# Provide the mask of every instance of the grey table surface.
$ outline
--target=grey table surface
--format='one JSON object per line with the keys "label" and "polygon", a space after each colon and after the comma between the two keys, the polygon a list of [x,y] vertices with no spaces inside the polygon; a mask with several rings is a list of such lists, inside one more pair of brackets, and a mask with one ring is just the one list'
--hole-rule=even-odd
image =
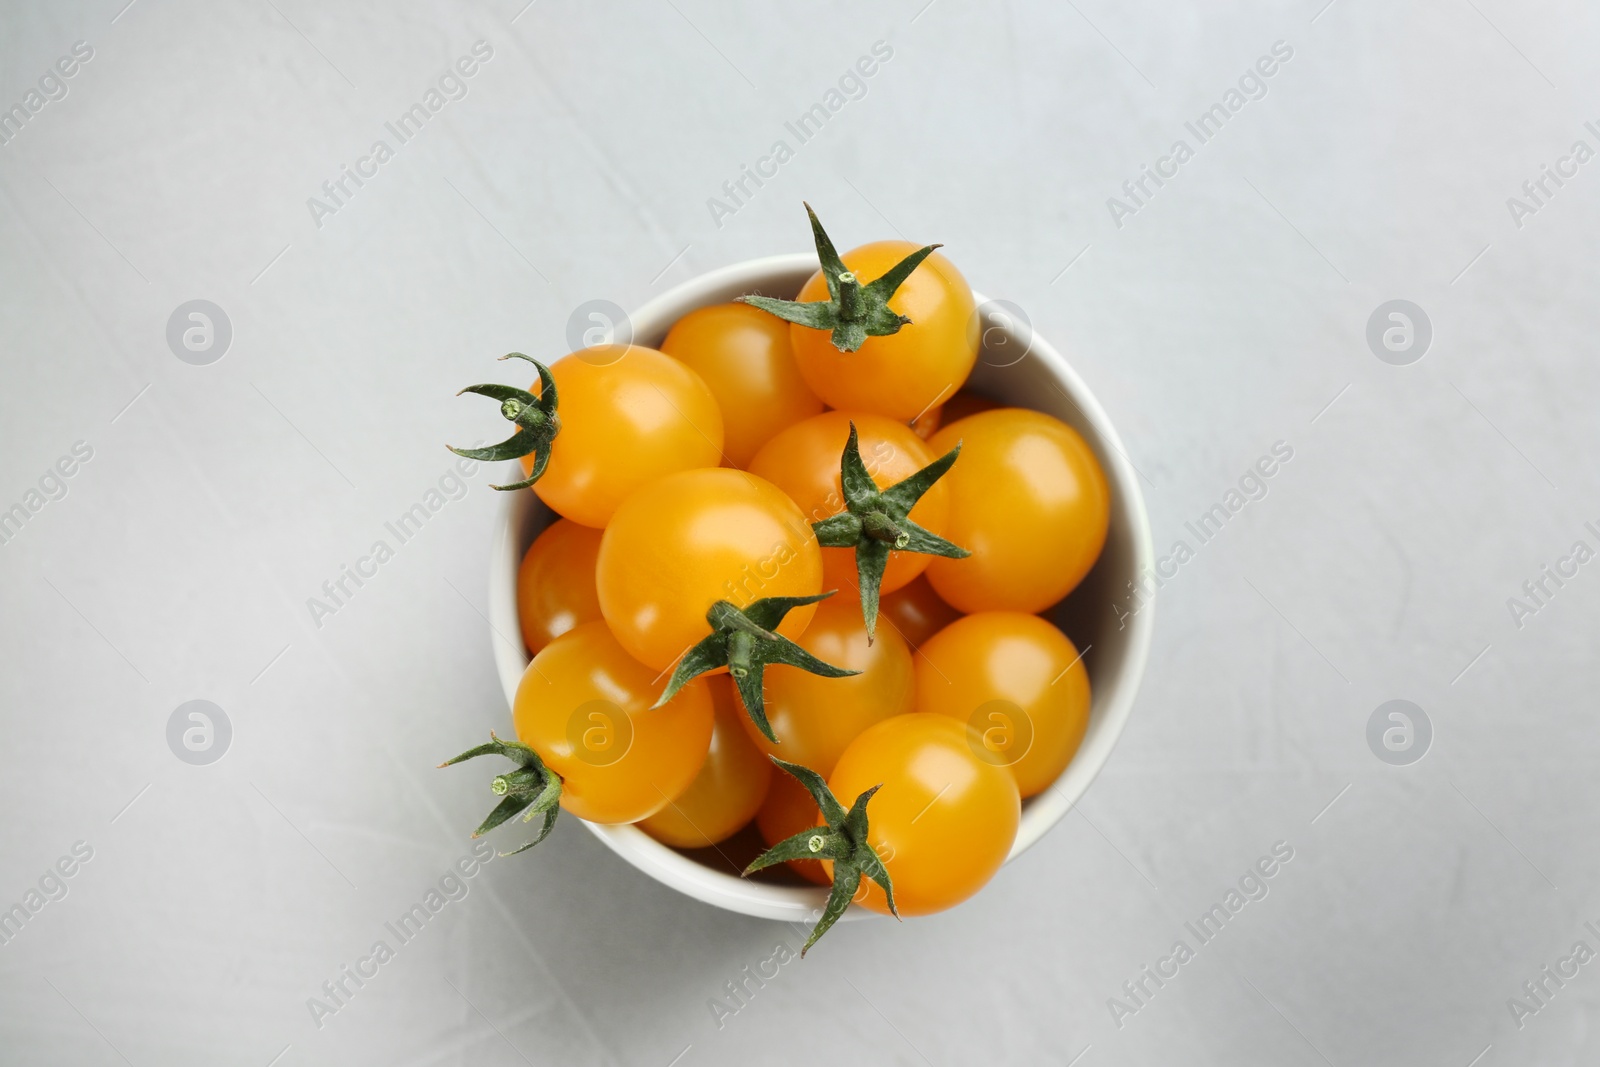
{"label": "grey table surface", "polygon": [[[0,907],[24,907],[0,945],[0,1060],[7,1064],[725,1064],[858,1058],[868,1063],[1494,1065],[1595,1063],[1600,995],[1594,642],[1600,601],[1595,243],[1600,212],[1600,16],[1592,5],[1484,0],[1117,4],[1107,0],[724,6],[705,0],[355,3],[98,0],[0,9],[0,277],[0,532]],[[485,432],[483,408],[450,396],[508,349],[558,355],[574,309],[594,298],[631,307],[699,272],[754,256],[807,248],[800,199],[811,200],[844,245],[893,234],[942,242],[976,288],[1015,302],[1097,390],[1141,473],[1157,546],[1190,545],[1161,588],[1154,650],[1136,711],[1110,763],[1072,814],[969,904],[913,923],[853,923],[758,986],[745,979],[797,932],[695,903],[637,873],[571,819],[535,852],[451,878],[486,799],[479,778],[431,766],[507,720],[484,621],[486,552],[499,505],[481,472],[457,482],[441,445]],[[440,494],[430,521],[328,618],[307,604],[431,489]],[[226,715],[206,766],[178,759],[168,723],[192,699]],[[402,944],[385,927],[435,889],[449,899],[423,931]],[[1201,941],[1190,925],[1241,885],[1249,892],[1220,934]],[[395,953],[362,986],[342,977],[382,939]],[[1185,525],[1231,501],[1237,513],[1204,543]],[[192,300],[211,301],[210,328],[181,343]],[[427,121],[403,142],[386,127],[420,102]],[[828,120],[803,142],[788,125],[820,103]],[[1293,453],[1268,480],[1250,473],[1275,446]]]}

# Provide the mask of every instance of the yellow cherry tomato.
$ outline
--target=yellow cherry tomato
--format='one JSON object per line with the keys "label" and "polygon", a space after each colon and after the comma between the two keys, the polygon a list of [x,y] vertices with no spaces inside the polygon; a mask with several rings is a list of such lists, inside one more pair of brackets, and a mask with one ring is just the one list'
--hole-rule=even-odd
{"label": "yellow cherry tomato", "polygon": [[903,639],[891,627],[880,628],[870,644],[857,599],[835,596],[819,604],[811,623],[796,642],[827,664],[862,673],[842,678],[826,678],[782,664],[767,667],[764,676],[764,708],[778,743],[768,740],[745,715],[742,722],[749,737],[763,752],[807,767],[826,777],[846,747],[867,727],[912,709],[914,676],[911,654]]}
{"label": "yellow cherry tomato", "polygon": [[518,608],[522,636],[529,653],[536,653],[555,638],[581,624],[601,618],[595,583],[595,567],[602,531],[563,519],[558,519],[540,533],[525,554],[518,574]]}
{"label": "yellow cherry tomato", "polygon": [[880,628],[885,626],[884,619],[903,638],[911,651],[915,652],[923,642],[960,617],[961,613],[941,599],[934,590],[924,574],[880,601]]}
{"label": "yellow cherry tomato", "polygon": [[651,708],[661,691],[654,671],[631,658],[600,620],[584,624],[554,639],[531,662],[519,684],[512,713],[518,738],[537,752],[551,770],[564,777],[561,806],[578,817],[601,823],[632,823],[654,814],[683,792],[695,778],[709,751],[714,714],[712,698],[705,679],[693,679],[666,706]]}
{"label": "yellow cherry tomato", "polygon": [[761,445],[782,429],[822,411],[823,404],[801,377],[792,351],[788,324],[772,315],[740,302],[699,308],[676,321],[661,346],[661,350],[697,371],[715,396],[723,415],[725,435],[723,450],[730,465],[745,467]]}
{"label": "yellow cherry tomato", "polygon": [[[864,465],[880,490],[895,485],[938,457],[907,425],[886,417],[859,412],[828,411],[791,426],[768,441],[750,462],[749,471],[777,485],[798,505],[810,523],[844,511],[840,467],[852,420],[857,427],[858,445]],[[858,587],[854,548],[823,547],[823,589],[841,589],[852,600]],[[934,534],[947,537],[949,496],[944,486],[949,473],[932,485],[907,516]],[[891,551],[880,588],[882,594],[901,588],[925,570],[934,557],[918,553]]]}
{"label": "yellow cherry tomato", "polygon": [[[670,474],[643,487],[621,505],[603,535],[596,568],[597,591],[603,616],[624,648],[647,666],[662,672],[711,631],[705,614],[717,600],[727,600],[741,608],[758,599],[776,596],[812,596],[822,591],[821,548],[799,508],[776,486],[748,472],[723,467]],[[812,619],[814,604],[791,609],[776,632],[797,639]]]}
{"label": "yellow cherry tomato", "polygon": [[943,478],[950,495],[950,515],[944,536],[972,552],[964,559],[934,559],[927,569],[929,581],[944,600],[964,612],[1002,609],[1036,613],[1054,604],[1072,590],[1092,567],[1106,541],[1111,497],[1106,478],[1091,448],[1075,430],[1049,415],[1027,409],[1003,408],[981,412],[941,428],[928,443],[936,455],[962,443],[961,458]]}
{"label": "yellow cherry tomato", "polygon": [[[768,846],[775,845],[795,834],[819,824],[820,811],[810,793],[791,775],[775,769],[766,799],[756,815],[757,830]],[[792,860],[787,863],[788,867],[811,882],[824,886],[832,884],[830,876],[818,860]]]}
{"label": "yellow cherry tomato", "polygon": [[[968,726],[945,716],[914,713],[895,717],[868,729],[847,748],[828,782],[834,795],[847,810],[859,794],[876,785],[883,786],[868,803],[868,841],[883,862],[892,880],[899,912],[903,915],[926,914],[946,909],[970,897],[995,875],[1011,850],[1020,821],[1020,799],[1014,777],[1003,768],[978,758],[973,747],[981,743]],[[855,901],[884,914],[889,910],[882,890],[864,877]],[[832,863],[823,863],[831,876]]]}
{"label": "yellow cherry tomato", "polygon": [[715,706],[715,718],[709,751],[703,766],[688,788],[658,812],[639,823],[640,828],[657,840],[672,847],[689,849],[709,847],[728,838],[750,822],[764,802],[774,770],[773,764],[751,741],[740,724],[749,720],[726,674],[705,678]]}
{"label": "yellow cherry tomato", "polygon": [[982,742],[978,755],[1013,772],[1022,797],[1034,796],[1049,787],[1069,764],[1085,735],[1092,703],[1088,673],[1074,644],[1051,623],[1033,614],[999,611],[970,614],[950,624],[922,645],[916,657],[917,711],[945,715],[974,727]]}
{"label": "yellow cherry tomato", "polygon": [[[604,527],[621,501],[638,487],[672,472],[718,465],[722,460],[724,432],[721,410],[706,383],[688,366],[652,348],[616,345],[587,348],[557,360],[549,369],[558,391],[560,431],[551,447],[549,466],[533,488],[540,498],[560,515],[587,526]],[[523,467],[531,472],[534,456],[523,457]],[[537,382],[530,391],[540,393]]]}
{"label": "yellow cherry tomato", "polygon": [[[912,319],[895,334],[870,337],[854,352],[842,352],[833,345],[829,332],[795,324],[790,326],[794,352],[801,374],[817,394],[833,408],[876,412],[900,421],[909,421],[953,395],[965,382],[976,360],[980,328],[970,287],[953,264],[936,251],[913,271],[889,301],[889,309]],[[875,280],[919,247],[904,241],[881,241],[864,245],[843,254],[841,262],[865,284]],[[829,294],[820,270],[805,285],[796,299],[802,302],[826,300]]]}

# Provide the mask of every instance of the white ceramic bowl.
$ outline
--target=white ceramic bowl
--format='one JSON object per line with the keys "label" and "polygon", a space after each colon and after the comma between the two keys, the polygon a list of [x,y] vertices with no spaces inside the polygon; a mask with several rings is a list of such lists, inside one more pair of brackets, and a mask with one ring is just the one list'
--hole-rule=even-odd
{"label": "white ceramic bowl", "polygon": [[[1066,360],[1018,319],[992,305],[984,320],[984,348],[968,384],[1004,402],[1047,412],[1077,429],[1093,448],[1108,478],[1112,499],[1109,534],[1101,558],[1086,579],[1051,616],[1084,652],[1094,694],[1087,734],[1070,765],[1052,788],[1025,802],[1018,835],[1008,860],[1018,857],[1066,814],[1104,765],[1129,716],[1148,653],[1154,621],[1150,604],[1123,620],[1128,581],[1152,568],[1153,556],[1147,518],[1135,471],[1100,405]],[[650,838],[635,826],[585,823],[607,846],[648,875],[698,900],[747,915],[799,922],[815,914],[827,898],[825,888],[779,885],[743,879],[709,867]],[[750,293],[792,298],[817,267],[813,253],[755,259],[706,273],[655,298],[631,316],[633,343],[658,347],[672,324],[686,312]],[[503,688],[510,703],[529,661],[518,636],[517,577],[522,555],[553,515],[531,491],[508,493],[491,554],[489,596],[491,639]],[[847,918],[875,914],[854,906]],[[974,293],[981,309],[986,298]]]}

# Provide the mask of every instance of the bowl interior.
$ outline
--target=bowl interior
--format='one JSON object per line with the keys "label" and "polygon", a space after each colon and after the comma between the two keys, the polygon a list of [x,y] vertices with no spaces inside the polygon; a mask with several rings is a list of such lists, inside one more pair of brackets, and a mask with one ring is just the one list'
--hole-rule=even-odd
{"label": "bowl interior", "polygon": [[[1018,308],[976,295],[983,322],[981,353],[967,387],[1003,403],[1047,412],[1076,429],[1093,448],[1111,486],[1112,506],[1107,541],[1099,561],[1076,590],[1049,615],[1082,651],[1094,697],[1086,736],[1071,764],[1051,788],[1025,802],[1019,834],[1008,861],[1026,850],[1069,810],[1104,764],[1130,712],[1148,650],[1154,615],[1148,604],[1137,614],[1125,614],[1127,584],[1153,563],[1148,525],[1135,471],[1097,401],[1060,354],[1032,331]],[[586,824],[612,849],[649,874],[698,899],[748,915],[798,921],[822,907],[827,891],[816,887],[747,881],[655,841],[635,827]],[[631,316],[632,343],[658,347],[673,322],[692,309],[752,293],[791,298],[816,268],[812,254],[797,254],[749,261],[703,275],[657,297]],[[508,494],[490,565],[490,617],[498,671],[509,702],[529,661],[518,635],[516,573],[526,548],[555,515],[530,491]],[[846,918],[873,914],[854,907]]]}

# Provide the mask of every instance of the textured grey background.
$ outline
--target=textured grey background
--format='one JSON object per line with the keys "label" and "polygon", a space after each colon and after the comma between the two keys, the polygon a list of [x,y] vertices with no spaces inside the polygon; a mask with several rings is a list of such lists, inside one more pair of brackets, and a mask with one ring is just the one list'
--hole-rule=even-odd
{"label": "textured grey background", "polygon": [[[0,1060],[8,1064],[801,1064],[854,1053],[869,1063],[1565,1064],[1594,1062],[1600,967],[1587,965],[1520,1021],[1506,1003],[1600,919],[1593,650],[1600,565],[1586,565],[1519,628],[1506,602],[1599,523],[1594,305],[1600,162],[1588,162],[1519,226],[1507,203],[1600,119],[1600,18],[1591,5],[1480,0],[1116,4],[1107,0],[794,5],[645,0],[627,3],[8,2],[0,13],[0,106],[12,106],[80,39],[95,55],[0,153],[0,510],[19,503],[78,441],[94,453],[0,550],[0,906],[19,902],[78,841],[94,855],[0,952]],[[932,919],[842,927],[717,1023],[707,1003],[796,932],[698,905],[634,872],[570,819],[534,854],[494,862],[319,1029],[306,1003],[462,858],[486,800],[480,774],[431,766],[507,720],[481,615],[494,500],[482,471],[320,628],[305,603],[448,472],[443,443],[495,432],[492,412],[450,396],[508,349],[558,355],[573,308],[601,296],[627,307],[712,266],[807,245],[799,200],[815,204],[843,246],[890,234],[941,241],[975,286],[1021,305],[1099,393],[1144,476],[1157,548],[1166,549],[1280,440],[1295,456],[1163,589],[1152,661],[1136,712],[1112,761],[1074,813],[971,903]],[[449,104],[319,228],[306,204],[480,39],[494,54]],[[1280,840],[1295,850],[1269,887],[1131,1015],[1108,1006],[1207,909]],[[1432,718],[1432,750],[1413,766],[1387,766],[1367,747],[1367,718],[1389,699],[1411,699]],[[1368,315],[1397,297],[1425,308],[1435,335],[1421,362],[1391,367],[1366,346]],[[192,698],[224,708],[234,737],[219,763],[187,766],[166,745],[168,716]],[[191,298],[222,306],[234,336],[221,361],[193,367],[168,350],[167,317]],[[1207,145],[1184,129],[1279,40],[1294,54]],[[806,145],[784,130],[880,39],[894,54]],[[1105,202],[1181,137],[1196,155],[1119,228]],[[782,137],[795,157],[719,226],[706,202]]]}

